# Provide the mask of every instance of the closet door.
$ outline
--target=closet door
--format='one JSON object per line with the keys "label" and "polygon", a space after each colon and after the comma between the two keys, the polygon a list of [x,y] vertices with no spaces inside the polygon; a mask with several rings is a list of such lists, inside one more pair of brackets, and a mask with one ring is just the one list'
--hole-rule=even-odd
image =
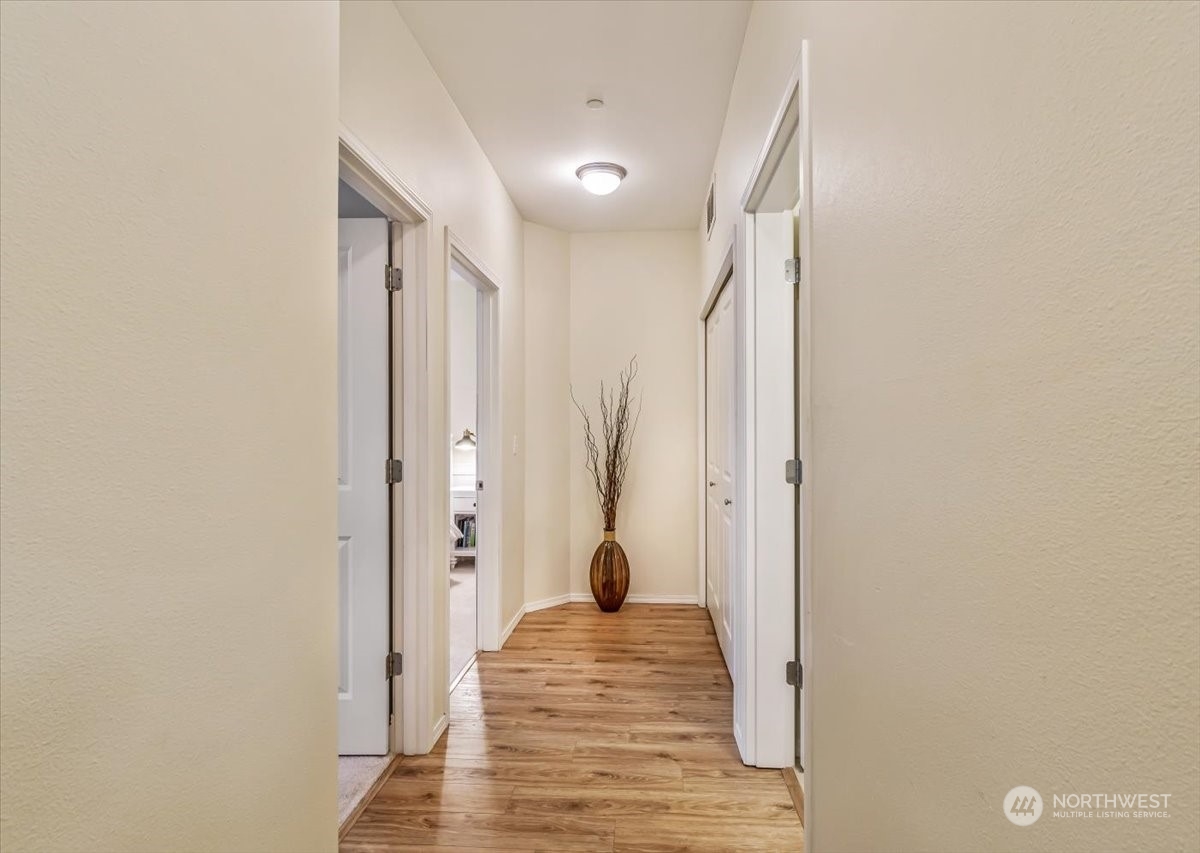
{"label": "closet door", "polygon": [[735,437],[734,402],[734,328],[732,287],[726,284],[706,321],[706,588],[707,605],[728,670],[733,674],[732,623],[731,595],[734,537],[733,509],[734,489],[733,465]]}

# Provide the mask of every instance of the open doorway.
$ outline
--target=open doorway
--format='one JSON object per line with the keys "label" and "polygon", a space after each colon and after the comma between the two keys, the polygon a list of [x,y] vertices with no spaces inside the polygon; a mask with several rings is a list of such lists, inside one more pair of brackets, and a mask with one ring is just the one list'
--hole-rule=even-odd
{"label": "open doorway", "polygon": [[331,280],[329,306],[338,318],[337,481],[339,508],[339,561],[330,571],[331,591],[338,599],[337,663],[339,837],[346,833],[395,766],[401,754],[426,751],[434,740],[433,693],[424,677],[433,665],[435,646],[428,584],[421,585],[420,555],[428,551],[428,503],[415,498],[428,486],[429,439],[416,427],[428,390],[425,328],[419,321],[425,305],[429,207],[345,127],[339,131],[338,266],[336,283]]}
{"label": "open doorway", "polygon": [[501,525],[503,485],[501,481],[501,402],[499,392],[499,280],[450,228],[446,228],[445,268],[446,282],[446,449],[449,478],[450,559],[445,574],[448,587],[445,632],[448,693],[471,672],[477,651],[498,651],[500,642]]}
{"label": "open doorway", "polygon": [[391,457],[392,442],[389,290],[381,284],[393,262],[393,226],[386,214],[339,179],[337,312],[338,316],[338,673],[338,772],[339,820],[345,820],[391,761],[390,729],[392,706],[386,663],[390,650],[392,572],[391,561],[392,542],[390,477],[383,475],[383,461]]}
{"label": "open doorway", "polygon": [[804,799],[814,786],[810,750],[812,725],[811,542],[812,437],[810,364],[811,234],[812,223],[811,146],[807,89],[807,43],[802,43],[800,54],[742,199],[747,315],[755,333],[747,348],[750,397],[747,431],[753,440],[751,543],[746,604],[757,618],[748,667],[754,671],[755,688],[745,694],[748,716],[755,728],[755,764],[783,768],[807,834],[812,828],[804,816]]}
{"label": "open doorway", "polygon": [[479,424],[478,420],[480,311],[481,293],[459,264],[451,263],[447,294],[450,402],[450,510],[452,543],[449,570],[449,690],[453,689],[471,666],[479,649],[477,572],[480,549],[479,512]]}

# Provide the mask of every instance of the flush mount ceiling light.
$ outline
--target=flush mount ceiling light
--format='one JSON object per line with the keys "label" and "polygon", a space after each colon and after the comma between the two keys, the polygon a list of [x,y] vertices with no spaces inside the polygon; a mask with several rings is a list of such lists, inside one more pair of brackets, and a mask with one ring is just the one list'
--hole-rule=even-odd
{"label": "flush mount ceiling light", "polygon": [[614,191],[620,184],[627,174],[626,169],[617,164],[605,162],[594,162],[583,165],[576,170],[576,175],[588,191],[597,195],[606,195]]}

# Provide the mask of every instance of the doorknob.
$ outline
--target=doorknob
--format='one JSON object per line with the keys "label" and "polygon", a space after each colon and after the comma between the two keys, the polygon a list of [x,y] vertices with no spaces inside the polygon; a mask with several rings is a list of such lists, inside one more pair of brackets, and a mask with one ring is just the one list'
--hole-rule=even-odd
{"label": "doorknob", "polygon": [[708,486],[711,487],[715,486],[716,485],[715,481],[708,481]]}
{"label": "doorknob", "polygon": [[728,506],[732,504],[732,500],[728,498],[727,498],[725,499],[724,500],[724,505]]}

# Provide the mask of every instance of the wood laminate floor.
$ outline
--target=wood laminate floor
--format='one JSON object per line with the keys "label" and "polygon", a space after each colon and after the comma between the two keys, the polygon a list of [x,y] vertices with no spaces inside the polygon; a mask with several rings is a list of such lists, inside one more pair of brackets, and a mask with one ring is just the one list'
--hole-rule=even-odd
{"label": "wood laminate floor", "polygon": [[405,757],[344,839],[342,853],[430,848],[518,851],[802,850],[802,828],[781,772],[744,767],[732,738],[732,688],[706,611],[691,605],[626,605],[619,614],[602,614],[591,603],[568,605],[527,614],[500,653],[484,653],[451,696],[450,728],[429,755]]}

